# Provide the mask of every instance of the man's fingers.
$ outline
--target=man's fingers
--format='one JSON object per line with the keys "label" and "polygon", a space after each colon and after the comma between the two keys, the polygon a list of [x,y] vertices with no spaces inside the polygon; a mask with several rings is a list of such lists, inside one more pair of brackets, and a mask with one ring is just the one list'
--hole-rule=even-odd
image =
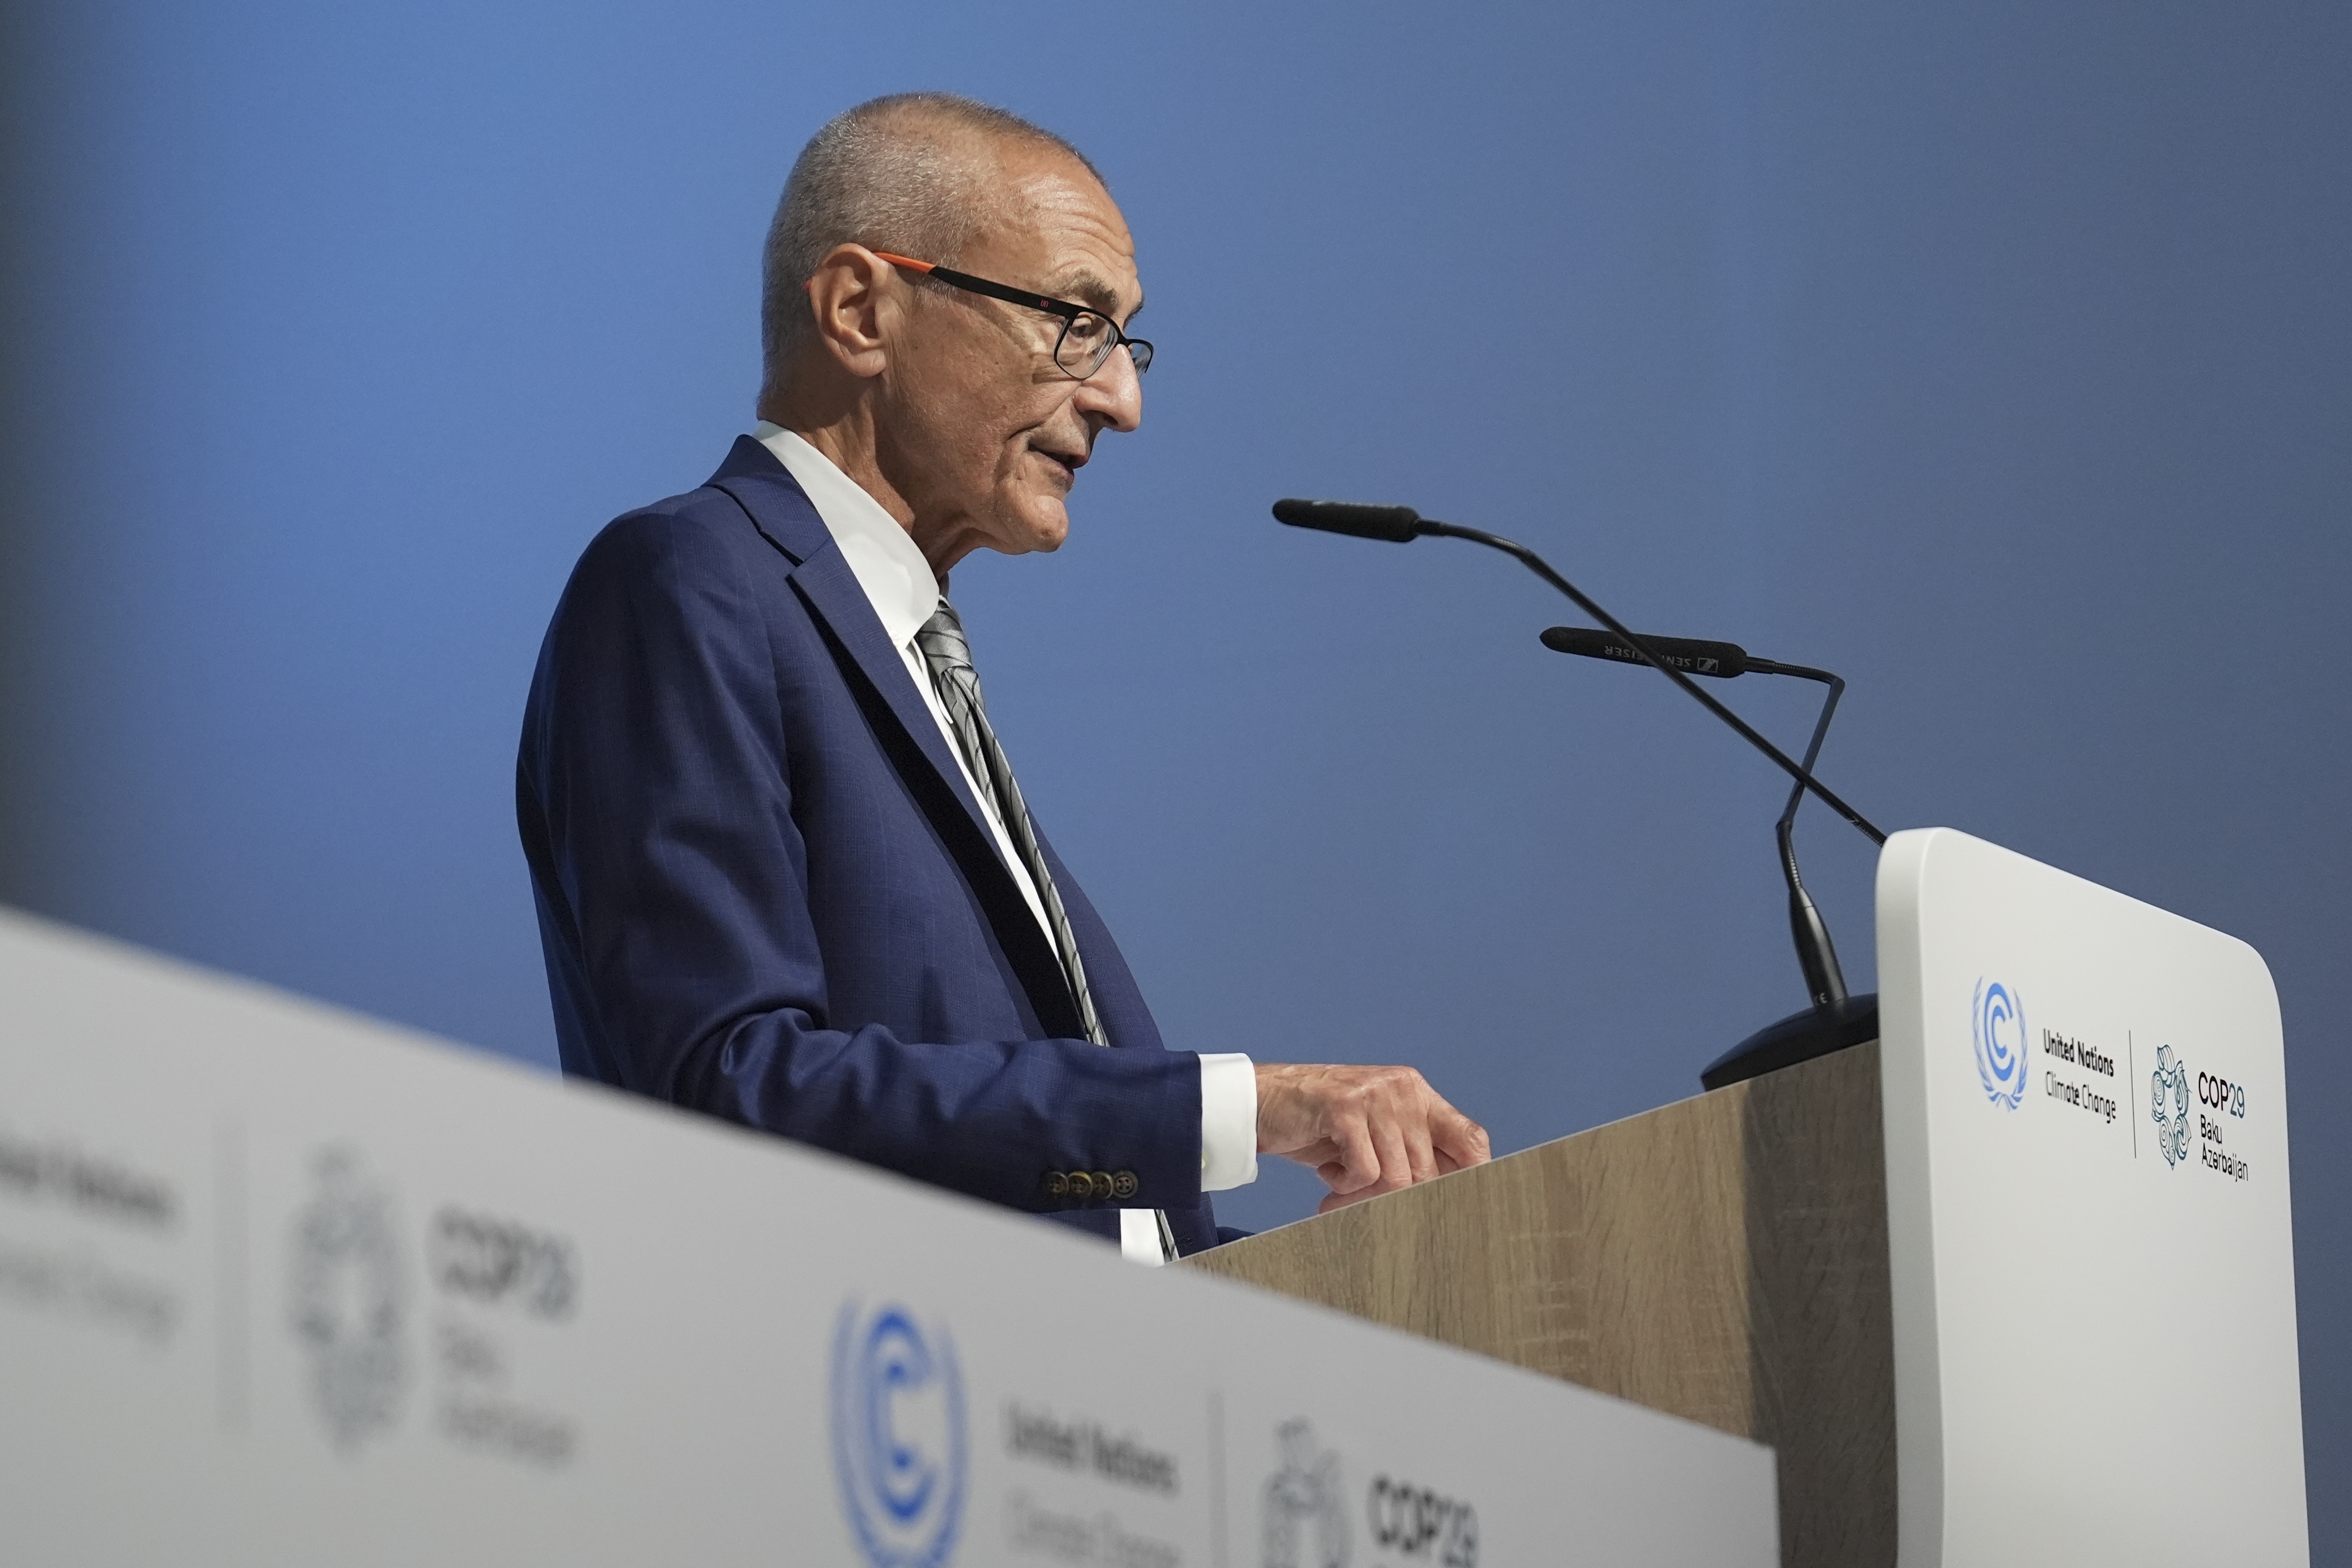
{"label": "man's fingers", "polygon": [[1397,1190],[1412,1184],[1414,1178],[1405,1130],[1396,1120],[1382,1116],[1372,1126],[1372,1142],[1380,1162],[1376,1187],[1380,1192]]}
{"label": "man's fingers", "polygon": [[1283,1152],[1284,1156],[1300,1164],[1318,1168],[1327,1165],[1336,1165],[1343,1159],[1344,1150],[1336,1139],[1321,1138],[1298,1149]]}
{"label": "man's fingers", "polygon": [[1326,1181],[1335,1193],[1352,1194],[1374,1186],[1381,1174],[1381,1157],[1366,1126],[1360,1119],[1352,1119],[1346,1124],[1334,1130],[1339,1148],[1340,1181]]}
{"label": "man's fingers", "polygon": [[1491,1150],[1486,1131],[1439,1096],[1418,1072],[1408,1068],[1258,1063],[1260,1153],[1277,1154],[1316,1169],[1332,1194],[1326,1206],[1391,1191],[1487,1161]]}
{"label": "man's fingers", "polygon": [[1442,1173],[1434,1152],[1431,1128],[1425,1116],[1414,1115],[1406,1122],[1403,1130],[1403,1145],[1409,1166],[1410,1182],[1416,1184],[1433,1179]]}
{"label": "man's fingers", "polygon": [[1440,1175],[1447,1175],[1466,1167],[1461,1162],[1451,1155],[1440,1145],[1433,1149]]}
{"label": "man's fingers", "polygon": [[1465,1168],[1487,1162],[1491,1157],[1489,1137],[1483,1127],[1447,1103],[1433,1127],[1433,1141],[1438,1148],[1454,1162],[1456,1168]]}

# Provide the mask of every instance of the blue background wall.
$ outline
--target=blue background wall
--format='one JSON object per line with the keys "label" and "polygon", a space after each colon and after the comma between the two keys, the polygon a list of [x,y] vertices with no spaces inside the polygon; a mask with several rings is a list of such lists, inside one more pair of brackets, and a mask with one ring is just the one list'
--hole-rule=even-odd
{"label": "blue background wall", "polygon": [[[1139,238],[1160,359],[1141,435],[1111,442],[1080,484],[1075,539],[1057,558],[971,562],[956,583],[1006,738],[1039,810],[1116,926],[1176,1043],[1276,1057],[1413,1061],[1513,1148],[1676,1098],[1725,1044],[1801,1002],[1769,849],[1775,776],[1659,681],[1542,653],[1533,634],[1567,611],[1509,563],[1459,546],[1366,546],[1276,529],[1265,504],[1290,492],[1392,499],[1527,538],[1634,622],[1843,670],[1855,683],[1823,773],[1886,826],[1953,824],[2249,938],[2274,967],[2288,1023],[2314,1542],[2322,1562],[2351,1558],[2352,1346],[2352,1160],[2344,641],[2352,462],[2352,13],[2340,5],[1784,4],[1116,8],[1029,17],[985,8],[429,4],[373,7],[80,0],[8,15],[5,505],[0,565],[0,898],[543,1063],[552,1042],[509,793],[516,719],[543,621],[579,547],[614,512],[698,482],[751,416],[757,242],[793,153],[824,117],[873,92],[944,85],[1003,103],[1074,136],[1108,170]],[[1857,982],[1872,976],[1868,846],[1822,815],[1804,831],[1811,873]],[[1726,693],[1793,745],[1811,696],[1746,680]],[[1225,1206],[1244,1224],[1302,1213],[1312,1182],[1272,1177]]]}

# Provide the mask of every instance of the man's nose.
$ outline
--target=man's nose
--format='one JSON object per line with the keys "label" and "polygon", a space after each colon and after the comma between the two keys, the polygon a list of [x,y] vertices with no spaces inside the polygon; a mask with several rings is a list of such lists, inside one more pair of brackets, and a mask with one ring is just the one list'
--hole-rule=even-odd
{"label": "man's nose", "polygon": [[1142,403],[1140,380],[1129,350],[1123,345],[1114,350],[1097,371],[1079,385],[1076,402],[1079,413],[1099,420],[1110,429],[1124,433],[1135,431],[1140,424]]}

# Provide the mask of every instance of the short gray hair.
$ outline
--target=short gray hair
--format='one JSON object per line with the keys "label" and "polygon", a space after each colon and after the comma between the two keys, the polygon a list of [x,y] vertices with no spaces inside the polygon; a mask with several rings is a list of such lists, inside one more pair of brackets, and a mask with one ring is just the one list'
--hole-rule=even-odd
{"label": "short gray hair", "polygon": [[1072,156],[1100,182],[1100,172],[1069,141],[1007,111],[952,93],[914,92],[872,99],[836,116],[811,138],[795,162],[769,230],[764,247],[761,317],[765,389],[779,390],[814,322],[803,287],[830,251],[846,242],[950,266],[987,225],[1001,194],[992,184],[992,160],[973,151],[974,141],[1009,141],[1049,147]]}

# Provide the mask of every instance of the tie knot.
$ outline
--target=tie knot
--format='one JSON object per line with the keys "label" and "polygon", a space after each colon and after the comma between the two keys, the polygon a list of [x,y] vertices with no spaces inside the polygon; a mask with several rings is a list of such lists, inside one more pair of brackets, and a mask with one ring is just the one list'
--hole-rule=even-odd
{"label": "tie knot", "polygon": [[916,633],[917,645],[930,662],[970,668],[971,664],[969,643],[959,616],[950,604],[942,598],[936,612]]}

